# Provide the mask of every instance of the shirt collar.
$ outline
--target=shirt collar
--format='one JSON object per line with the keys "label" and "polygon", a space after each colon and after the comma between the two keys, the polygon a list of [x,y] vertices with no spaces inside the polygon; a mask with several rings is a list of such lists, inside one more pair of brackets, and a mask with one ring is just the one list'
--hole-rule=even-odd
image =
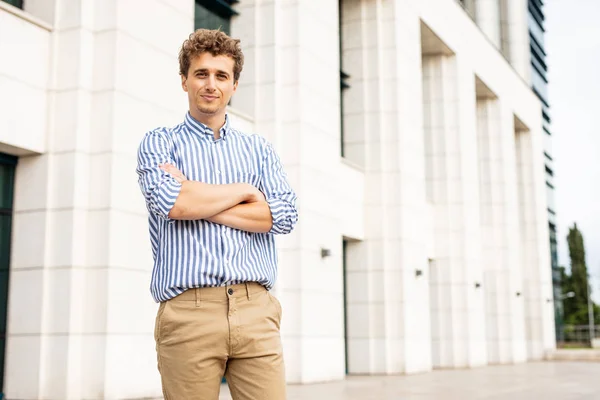
{"label": "shirt collar", "polygon": [[[209,127],[193,118],[188,110],[186,114],[184,122],[188,129],[195,133],[202,135],[209,135],[214,138],[214,133]],[[227,113],[225,116],[225,121],[224,125],[220,129],[220,136],[224,141],[231,129],[229,118]]]}

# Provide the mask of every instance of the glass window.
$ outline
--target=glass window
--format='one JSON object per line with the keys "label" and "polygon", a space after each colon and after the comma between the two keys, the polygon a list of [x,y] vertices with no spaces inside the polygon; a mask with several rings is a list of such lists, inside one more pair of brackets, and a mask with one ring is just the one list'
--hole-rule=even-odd
{"label": "glass window", "polygon": [[237,15],[237,12],[230,6],[237,1],[233,0],[196,0],[195,5],[195,29],[219,29],[229,35],[230,33],[230,20],[232,16]]}
{"label": "glass window", "polygon": [[549,210],[555,211],[554,196],[554,188],[550,183],[546,182],[547,206]]}
{"label": "glass window", "polygon": [[547,83],[537,70],[532,66],[531,71],[532,85],[534,90],[543,101],[547,103],[548,96],[547,91]]}
{"label": "glass window", "polygon": [[542,132],[543,138],[543,149],[546,154],[551,155],[553,154],[552,149],[552,136],[544,132]]}
{"label": "glass window", "polygon": [[23,9],[23,0],[1,0],[18,8]]}
{"label": "glass window", "polygon": [[552,224],[556,224],[556,214],[553,210],[549,209],[547,209],[548,213],[548,222]]}
{"label": "glass window", "polygon": [[15,164],[17,159],[0,153],[0,392],[3,388],[5,341],[8,293],[10,256],[10,248],[13,194]]}
{"label": "glass window", "polygon": [[543,48],[545,45],[544,36],[544,32],[536,19],[530,14],[528,14],[528,20],[529,20],[528,24],[531,35],[535,38],[539,45]]}
{"label": "glass window", "polygon": [[543,27],[545,18],[542,11],[536,6],[530,2],[528,4],[528,9],[529,13],[534,19],[543,30]]}

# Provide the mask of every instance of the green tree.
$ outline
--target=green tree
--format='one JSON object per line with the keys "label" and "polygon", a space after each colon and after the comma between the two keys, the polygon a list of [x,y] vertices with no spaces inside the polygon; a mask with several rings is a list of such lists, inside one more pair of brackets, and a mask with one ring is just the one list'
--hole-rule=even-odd
{"label": "green tree", "polygon": [[[585,258],[585,250],[583,237],[575,222],[573,227],[569,229],[569,233],[567,237],[571,262],[571,267],[570,274],[566,274],[565,270],[561,266],[562,283],[563,293],[574,292],[576,297],[563,300],[564,310],[564,320],[566,324],[581,325],[588,325],[588,273]],[[598,306],[594,305],[595,319],[597,322],[599,317],[596,313]]]}

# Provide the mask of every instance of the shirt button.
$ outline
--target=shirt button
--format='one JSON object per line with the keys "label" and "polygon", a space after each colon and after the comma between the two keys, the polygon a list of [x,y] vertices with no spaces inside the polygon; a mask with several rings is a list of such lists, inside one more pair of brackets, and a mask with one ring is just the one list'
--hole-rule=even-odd
{"label": "shirt button", "polygon": [[228,294],[231,295],[234,293],[234,290],[230,288],[228,290]]}
{"label": "shirt button", "polygon": [[229,264],[229,260],[227,257],[224,262],[225,264]]}
{"label": "shirt button", "polygon": [[221,173],[220,170],[216,170],[216,174],[220,174]]}

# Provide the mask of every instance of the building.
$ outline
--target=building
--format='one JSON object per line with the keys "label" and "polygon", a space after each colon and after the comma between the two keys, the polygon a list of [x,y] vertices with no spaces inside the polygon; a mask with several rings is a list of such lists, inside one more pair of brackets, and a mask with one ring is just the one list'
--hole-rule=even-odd
{"label": "building", "polygon": [[145,210],[135,172],[137,146],[144,132],[159,125],[174,125],[182,119],[187,105],[177,74],[177,49],[196,24],[226,29],[242,40],[246,61],[238,91],[231,103],[230,116],[240,128],[261,133],[276,146],[299,197],[300,222],[292,234],[278,238],[280,273],[275,291],[284,306],[282,331],[288,381],[299,383],[341,379],[347,374],[400,374],[542,359],[555,345],[553,301],[544,161],[542,104],[532,89],[531,58],[526,0],[396,0],[288,1],[94,0],[0,1],[0,230],[2,311],[7,310],[3,385],[7,398],[113,399],[155,397],[161,394],[152,334],[156,309],[148,290],[152,263]]}
{"label": "building", "polygon": [[545,37],[543,4],[542,0],[528,0],[528,22],[530,39],[532,88],[542,104],[543,142],[544,164],[546,177],[547,202],[550,239],[551,262],[555,314],[555,332],[557,340],[562,340],[563,336],[562,328],[563,322],[563,317],[561,275],[558,263],[558,259],[556,219],[556,210],[554,189],[554,170],[552,154],[552,135],[550,127],[551,121],[549,107],[548,86],[545,44]]}

